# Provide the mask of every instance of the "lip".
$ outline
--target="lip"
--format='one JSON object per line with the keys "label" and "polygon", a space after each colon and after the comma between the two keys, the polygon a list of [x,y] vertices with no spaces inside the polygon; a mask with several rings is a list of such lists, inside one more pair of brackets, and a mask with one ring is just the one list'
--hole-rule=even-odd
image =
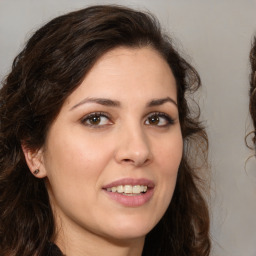
{"label": "lip", "polygon": [[[127,207],[138,207],[142,206],[148,202],[152,197],[154,193],[154,189],[155,185],[153,181],[147,179],[141,178],[143,179],[137,179],[125,178],[110,183],[106,185],[102,188],[103,190],[108,196],[111,200],[113,200],[119,204],[120,204]],[[135,195],[129,196],[123,194],[107,191],[107,188],[115,187],[120,185],[133,185],[131,186],[139,185],[143,185],[148,187],[147,192],[142,194]]]}

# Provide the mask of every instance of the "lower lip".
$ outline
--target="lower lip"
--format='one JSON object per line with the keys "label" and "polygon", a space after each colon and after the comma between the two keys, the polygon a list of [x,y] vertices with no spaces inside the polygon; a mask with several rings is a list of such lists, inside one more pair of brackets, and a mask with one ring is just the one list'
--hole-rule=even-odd
{"label": "lower lip", "polygon": [[137,207],[141,206],[145,204],[152,198],[154,190],[155,189],[151,188],[145,193],[139,195],[135,195],[129,196],[118,193],[106,191],[105,189],[105,191],[109,196],[112,199],[124,206],[131,207]]}

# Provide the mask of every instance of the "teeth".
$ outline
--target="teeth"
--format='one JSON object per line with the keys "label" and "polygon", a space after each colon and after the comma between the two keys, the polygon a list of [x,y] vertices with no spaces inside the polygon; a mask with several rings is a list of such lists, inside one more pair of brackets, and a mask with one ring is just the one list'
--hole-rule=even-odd
{"label": "teeth", "polygon": [[117,192],[119,193],[123,193],[124,191],[124,189],[122,185],[121,185],[117,187]]}
{"label": "teeth", "polygon": [[115,188],[114,186],[111,190],[111,192],[116,192],[117,190],[116,186]]}
{"label": "teeth", "polygon": [[133,193],[133,187],[130,185],[125,185],[124,188],[124,193],[129,194]]}
{"label": "teeth", "polygon": [[136,186],[128,185],[120,185],[116,187],[107,188],[107,191],[112,192],[122,193],[127,194],[139,194],[143,192],[146,192],[147,190],[147,186],[141,185],[134,185]]}
{"label": "teeth", "polygon": [[143,189],[140,188],[145,186],[135,185],[137,186],[133,186],[132,191],[134,194],[138,194],[142,192],[144,192],[144,188],[141,188]]}

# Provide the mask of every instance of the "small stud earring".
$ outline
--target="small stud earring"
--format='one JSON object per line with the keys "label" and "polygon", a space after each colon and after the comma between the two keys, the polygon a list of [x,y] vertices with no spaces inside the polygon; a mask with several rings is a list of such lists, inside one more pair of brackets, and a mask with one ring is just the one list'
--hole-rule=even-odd
{"label": "small stud earring", "polygon": [[39,169],[36,169],[33,173],[33,174],[37,175],[39,173]]}

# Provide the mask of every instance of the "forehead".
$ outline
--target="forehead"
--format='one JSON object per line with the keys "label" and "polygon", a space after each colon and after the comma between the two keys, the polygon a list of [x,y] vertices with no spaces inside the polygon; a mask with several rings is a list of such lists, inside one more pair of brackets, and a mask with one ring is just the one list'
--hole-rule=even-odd
{"label": "forehead", "polygon": [[130,97],[145,98],[152,97],[160,98],[168,96],[176,99],[176,81],[168,64],[158,52],[150,47],[136,48],[127,48],[121,47],[112,50],[106,53],[98,60],[87,74],[81,84],[69,97],[69,101],[74,98],[79,98],[83,95],[87,97],[91,96],[108,98],[117,97],[124,100]]}
{"label": "forehead", "polygon": [[[153,71],[154,76],[156,72],[161,70],[166,71],[167,70],[171,72],[171,69],[166,61],[158,51],[151,47],[147,46],[148,47],[139,47],[135,48],[121,47],[115,48],[107,52],[102,56],[99,59],[92,68],[95,72],[96,69],[105,69],[109,68],[113,68],[121,73],[123,67],[125,66],[126,66],[125,72],[134,71],[134,69],[141,70]],[[117,67],[122,67],[122,68],[118,69]],[[161,68],[158,68],[160,64]],[[163,69],[164,66],[164,70]]]}

